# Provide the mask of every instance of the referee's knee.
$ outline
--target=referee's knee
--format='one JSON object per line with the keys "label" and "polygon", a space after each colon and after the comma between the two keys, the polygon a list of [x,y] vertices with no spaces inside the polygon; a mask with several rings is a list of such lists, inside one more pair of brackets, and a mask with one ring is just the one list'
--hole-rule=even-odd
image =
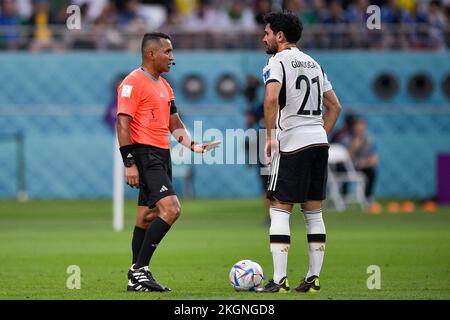
{"label": "referee's knee", "polygon": [[167,222],[171,224],[177,220],[180,217],[181,213],[181,207],[177,204],[173,204],[171,205],[166,207],[165,210],[161,211],[160,213],[160,217],[164,219]]}
{"label": "referee's knee", "polygon": [[170,210],[170,214],[175,220],[178,219],[181,214],[181,208],[178,204],[174,204],[176,205],[171,206]]}

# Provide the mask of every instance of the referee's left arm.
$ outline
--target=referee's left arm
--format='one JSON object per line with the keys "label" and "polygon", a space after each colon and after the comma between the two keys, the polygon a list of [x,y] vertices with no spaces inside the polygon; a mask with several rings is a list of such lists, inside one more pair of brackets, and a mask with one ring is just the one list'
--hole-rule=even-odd
{"label": "referee's left arm", "polygon": [[169,129],[172,134],[176,140],[184,146],[192,150],[192,146],[193,142],[189,133],[181,119],[178,113],[176,111],[170,115]]}
{"label": "referee's left arm", "polygon": [[179,115],[176,111],[176,109],[171,109],[169,128],[170,131],[176,140],[184,146],[188,148],[193,152],[199,153],[203,153],[217,147],[221,144],[221,141],[217,140],[204,143],[197,143],[192,140],[189,132],[186,128]]}

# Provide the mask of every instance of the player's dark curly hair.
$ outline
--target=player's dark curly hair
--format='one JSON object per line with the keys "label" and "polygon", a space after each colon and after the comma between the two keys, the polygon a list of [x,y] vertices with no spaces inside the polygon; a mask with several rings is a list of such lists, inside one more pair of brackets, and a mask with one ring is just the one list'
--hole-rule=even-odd
{"label": "player's dark curly hair", "polygon": [[270,27],[274,33],[283,32],[288,42],[293,43],[297,43],[300,39],[302,34],[303,28],[302,22],[296,15],[289,11],[284,10],[286,11],[274,12],[269,13],[264,17],[264,21],[266,24],[270,24]]}

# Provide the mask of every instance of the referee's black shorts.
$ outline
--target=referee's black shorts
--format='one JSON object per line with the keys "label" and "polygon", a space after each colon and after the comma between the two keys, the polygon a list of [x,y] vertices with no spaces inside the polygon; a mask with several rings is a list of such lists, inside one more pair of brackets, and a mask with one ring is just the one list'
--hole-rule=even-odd
{"label": "referee's black shorts", "polygon": [[271,166],[271,171],[268,183],[267,198],[277,200],[288,203],[303,203],[309,200],[324,200],[326,197],[326,189],[328,170],[328,145],[321,144],[321,145],[308,146],[297,151],[286,153],[280,152],[273,160]]}
{"label": "referee's black shorts", "polygon": [[154,208],[157,201],[167,196],[175,195],[172,183],[172,166],[171,162],[170,149],[164,149],[153,146],[137,144],[135,150],[134,156],[139,173],[139,189],[140,187],[138,202],[138,206],[147,206],[150,208]]}

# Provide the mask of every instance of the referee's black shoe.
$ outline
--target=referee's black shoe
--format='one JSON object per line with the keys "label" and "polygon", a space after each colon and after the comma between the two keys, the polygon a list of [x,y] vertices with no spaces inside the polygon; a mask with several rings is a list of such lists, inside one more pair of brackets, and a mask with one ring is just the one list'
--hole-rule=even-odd
{"label": "referee's black shoe", "polygon": [[164,292],[171,291],[171,289],[163,286],[158,283],[154,278],[150,271],[148,265],[140,268],[134,268],[133,264],[128,271],[128,279],[134,282],[146,287],[149,291]]}
{"label": "referee's black shoe", "polygon": [[127,290],[129,292],[148,292],[149,290],[148,288],[140,284],[139,283],[129,279],[128,281]]}

